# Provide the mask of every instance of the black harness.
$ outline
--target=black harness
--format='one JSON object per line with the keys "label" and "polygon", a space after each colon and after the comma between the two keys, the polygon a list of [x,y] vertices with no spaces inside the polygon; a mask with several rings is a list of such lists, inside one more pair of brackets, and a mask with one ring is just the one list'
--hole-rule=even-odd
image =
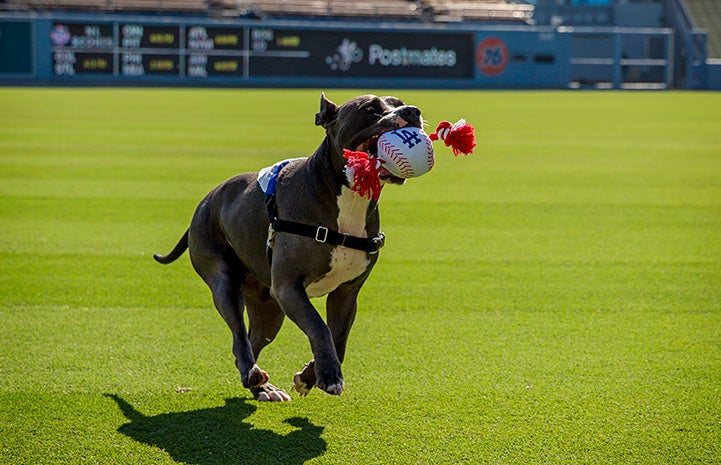
{"label": "black harness", "polygon": [[276,199],[276,189],[277,179],[283,167],[293,160],[288,160],[278,163],[269,169],[266,175],[265,184],[261,183],[265,196],[264,197],[268,212],[270,222],[266,246],[269,262],[272,258],[272,247],[275,233],[282,232],[313,238],[317,242],[360,250],[370,254],[376,254],[384,244],[385,236],[381,231],[377,237],[365,238],[337,232],[322,225],[317,226],[291,221],[283,220],[278,218]]}

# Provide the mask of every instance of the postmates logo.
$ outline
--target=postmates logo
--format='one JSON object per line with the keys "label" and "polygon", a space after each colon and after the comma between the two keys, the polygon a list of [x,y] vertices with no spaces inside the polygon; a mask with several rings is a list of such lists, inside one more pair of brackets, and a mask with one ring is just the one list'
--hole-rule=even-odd
{"label": "postmates logo", "polygon": [[479,69],[482,73],[488,76],[497,76],[503,72],[508,62],[508,51],[507,47],[503,41],[496,37],[488,37],[480,43],[476,51],[476,62]]}
{"label": "postmates logo", "polygon": [[326,58],[326,63],[333,71],[347,71],[351,68],[352,64],[360,62],[364,58],[364,53],[357,43],[346,38],[336,49],[334,53]]}
{"label": "postmates logo", "polygon": [[[368,46],[367,55],[367,64],[371,66],[390,67],[405,67],[409,66],[426,67],[454,67],[458,63],[456,50],[445,50],[434,47],[423,49],[410,49],[406,47],[388,48],[380,44],[375,43]],[[366,55],[363,50],[357,43],[346,38],[335,50],[333,54],[326,57],[326,63],[333,71],[348,71],[354,63],[360,63]]]}

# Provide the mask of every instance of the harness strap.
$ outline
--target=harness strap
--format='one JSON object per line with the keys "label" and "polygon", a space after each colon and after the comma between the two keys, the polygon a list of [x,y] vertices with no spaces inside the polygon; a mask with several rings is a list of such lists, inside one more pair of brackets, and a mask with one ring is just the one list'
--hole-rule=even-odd
{"label": "harness strap", "polygon": [[365,238],[337,232],[324,226],[316,226],[292,221],[282,220],[278,218],[277,211],[277,207],[274,194],[265,194],[265,200],[270,220],[268,250],[270,256],[272,241],[272,236],[277,232],[282,232],[294,234],[315,239],[318,243],[326,243],[363,251],[370,254],[376,254],[384,244],[385,236],[382,232],[377,236],[372,238]]}
{"label": "harness strap", "polygon": [[378,236],[371,238],[364,238],[340,233],[329,229],[323,226],[316,226],[290,221],[281,220],[276,218],[272,223],[273,229],[277,232],[284,232],[303,236],[315,239],[318,243],[326,243],[354,249],[364,251],[370,254],[376,254],[384,244],[385,237],[382,232]]}
{"label": "harness strap", "polygon": [[354,236],[337,232],[324,226],[317,226],[291,221],[282,220],[278,218],[276,201],[275,197],[276,191],[276,182],[282,168],[292,160],[286,160],[261,171],[258,180],[265,195],[264,198],[267,208],[270,221],[266,249],[269,261],[272,259],[272,248],[275,232],[283,232],[298,235],[315,239],[319,243],[325,243],[360,250],[370,254],[376,254],[384,244],[385,236],[382,232],[376,237],[368,238]]}

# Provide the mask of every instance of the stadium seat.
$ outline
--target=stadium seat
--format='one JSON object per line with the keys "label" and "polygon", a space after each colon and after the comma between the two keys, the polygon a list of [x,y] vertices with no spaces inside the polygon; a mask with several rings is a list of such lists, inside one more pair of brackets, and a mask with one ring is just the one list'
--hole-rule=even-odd
{"label": "stadium seat", "polygon": [[721,3],[717,0],[686,0],[687,7],[697,27],[707,30],[707,52],[709,58],[721,58]]}

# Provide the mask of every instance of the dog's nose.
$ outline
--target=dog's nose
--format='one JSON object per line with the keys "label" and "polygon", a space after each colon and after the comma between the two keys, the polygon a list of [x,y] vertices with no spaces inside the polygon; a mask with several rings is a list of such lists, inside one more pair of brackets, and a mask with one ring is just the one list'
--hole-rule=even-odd
{"label": "dog's nose", "polygon": [[405,120],[410,123],[420,124],[421,110],[414,106],[408,105],[402,107],[397,110],[397,114]]}

